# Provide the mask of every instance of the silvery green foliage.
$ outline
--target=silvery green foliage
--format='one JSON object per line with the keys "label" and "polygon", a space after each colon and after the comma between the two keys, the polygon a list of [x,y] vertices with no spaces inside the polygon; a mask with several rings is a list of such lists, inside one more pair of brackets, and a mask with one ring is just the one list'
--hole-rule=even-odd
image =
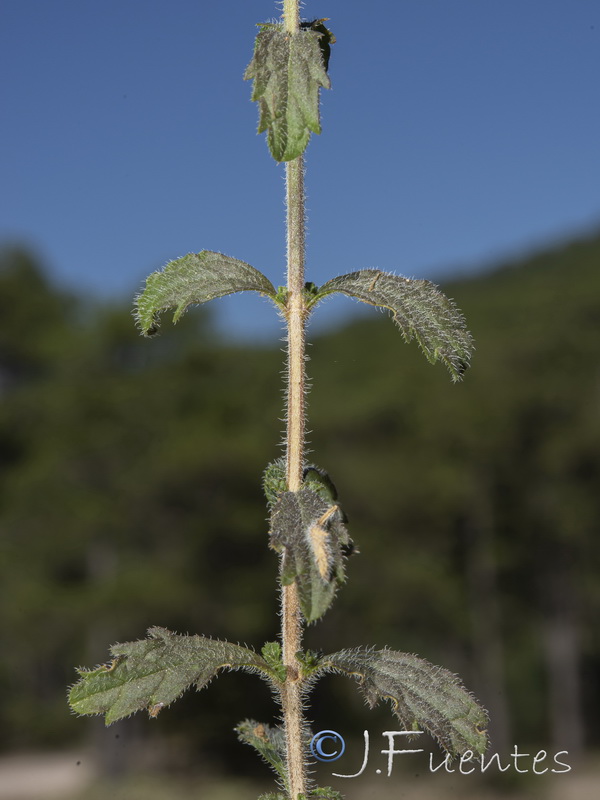
{"label": "silvery green foliage", "polygon": [[247,719],[240,723],[236,728],[239,740],[254,747],[264,760],[274,770],[281,782],[282,786],[288,790],[288,780],[285,759],[285,736],[282,726],[272,726]]}
{"label": "silvery green foliage", "polygon": [[394,712],[406,730],[424,729],[437,739],[442,748],[453,756],[462,754],[469,750],[477,754],[483,754],[487,746],[486,728],[488,720],[487,714],[464,687],[457,676],[416,656],[386,649],[382,650],[359,648],[355,650],[346,650],[322,657],[321,666],[327,671],[342,671],[357,678],[371,709],[382,699],[390,699]]}
{"label": "silvery green foliage", "polygon": [[177,322],[190,305],[203,303],[213,299],[237,292],[252,290],[275,299],[276,292],[270,281],[258,270],[246,263],[220,253],[204,250],[196,254],[189,254],[179,259],[169,262],[162,270],[154,272],[148,277],[144,291],[136,299],[136,317],[143,335],[153,335],[157,331],[160,312],[169,308],[175,308],[173,321]]}
{"label": "silvery green foliage", "polygon": [[80,680],[69,691],[69,703],[74,712],[84,715],[104,714],[107,725],[145,708],[153,718],[193,684],[199,690],[208,684],[220,669],[245,669],[251,672],[257,672],[270,682],[275,677],[265,660],[255,652],[247,648],[224,641],[215,640],[201,636],[187,636],[175,634],[161,627],[149,628],[148,639],[113,645],[110,650],[114,658],[111,663],[91,670],[78,669]]}
{"label": "silvery green foliage", "polygon": [[258,133],[267,131],[268,146],[275,160],[282,162],[292,160],[303,153],[307,145],[311,132],[321,133],[319,114],[319,88],[330,88],[330,81],[325,68],[320,41],[326,34],[314,29],[301,30],[293,34],[285,32],[281,24],[263,24],[256,38],[253,57],[245,72],[244,78],[254,80],[251,99],[259,103],[259,118]]}
{"label": "silvery green foliage", "polygon": [[312,465],[304,467],[302,488],[297,492],[288,492],[284,457],[269,464],[263,476],[263,486],[270,511],[270,546],[282,555],[281,579],[284,585],[291,584],[294,580],[298,580],[301,608],[307,622],[313,622],[323,615],[332,602],[338,587],[345,579],[344,561],[346,552],[352,545],[345,525],[347,521],[343,511],[337,500],[337,490],[329,475],[322,468]]}
{"label": "silvery green foliage", "polygon": [[[78,669],[80,679],[69,692],[70,707],[78,714],[105,714],[106,725],[144,708],[153,718],[192,685],[201,690],[222,669],[245,669],[267,680],[278,699],[288,677],[288,666],[283,664],[280,643],[268,642],[260,655],[249,648],[200,636],[182,636],[155,626],[146,639],[112,646],[112,662],[90,670]],[[449,753],[485,752],[487,716],[454,675],[415,656],[393,651],[359,648],[322,657],[307,650],[296,655],[304,694],[323,672],[344,672],[357,678],[371,707],[382,699],[389,699],[401,723],[410,730],[427,729]],[[289,492],[284,458],[268,466],[263,481],[270,514],[270,546],[281,554],[281,585],[297,583],[301,609],[307,623],[319,619],[331,604],[339,584],[345,580],[345,554],[352,548],[336,489],[327,472],[312,465],[304,467],[300,490]],[[285,32],[282,24],[261,24],[252,59],[243,77],[253,80],[252,100],[259,102],[259,132],[267,131],[268,145],[276,161],[289,161],[303,154],[312,132],[320,134],[319,89],[331,87],[327,70],[333,35],[320,19],[302,23],[297,34]],[[370,304],[390,309],[406,341],[416,338],[428,359],[445,363],[455,381],[460,379],[471,358],[472,342],[462,316],[453,303],[428,281],[409,279],[372,269],[354,272],[332,279],[320,287],[307,282],[303,294],[306,313],[327,295],[338,291]],[[144,336],[156,333],[161,312],[172,307],[176,323],[189,306],[237,292],[253,290],[271,298],[285,318],[290,294],[286,286],[276,290],[268,279],[249,264],[216,252],[204,250],[173,261],[148,277],[144,291],[136,298],[136,318]],[[247,720],[236,728],[240,740],[253,746],[278,775],[280,787],[290,793],[283,729]],[[312,788],[295,800],[340,800],[340,793],[329,787]],[[259,800],[286,800],[287,795],[275,792],[262,795]]]}
{"label": "silvery green foliage", "polygon": [[297,581],[302,612],[307,622],[312,622],[320,618],[331,605],[338,587],[345,580],[344,547],[350,545],[350,539],[344,523],[344,517],[340,507],[326,500],[311,488],[302,488],[296,492],[283,492],[273,507],[270,519],[270,546],[282,554],[281,579],[283,586]]}
{"label": "silvery green foliage", "polygon": [[331,293],[340,292],[369,304],[386,308],[392,311],[393,317],[406,341],[416,338],[429,362],[442,361],[450,372],[454,381],[460,380],[469,364],[473,349],[473,342],[462,315],[451,300],[446,297],[431,281],[411,279],[374,269],[366,269],[339,276],[325,283],[312,297],[312,305]]}

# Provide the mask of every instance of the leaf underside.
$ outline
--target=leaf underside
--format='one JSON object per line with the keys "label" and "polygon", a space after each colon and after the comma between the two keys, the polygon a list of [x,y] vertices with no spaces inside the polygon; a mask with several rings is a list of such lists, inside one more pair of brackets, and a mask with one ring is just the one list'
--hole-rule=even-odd
{"label": "leaf underside", "polygon": [[344,547],[350,544],[350,539],[344,523],[343,513],[338,505],[329,502],[311,488],[302,488],[297,492],[283,491],[273,507],[270,520],[270,546],[282,554],[281,577],[284,586],[297,580],[302,613],[309,624],[321,617],[331,605],[339,585],[345,580]]}
{"label": "leaf underside", "polygon": [[286,33],[281,24],[267,24],[262,26],[256,38],[253,57],[244,74],[244,79],[253,79],[253,89],[251,99],[259,103],[259,118],[258,133],[266,131],[269,149],[276,161],[289,161],[302,154],[307,145],[311,132],[321,133],[319,114],[319,88],[330,88],[330,81],[324,65],[320,41],[323,34],[313,29],[301,30],[294,34]]}
{"label": "leaf underside", "polygon": [[113,645],[110,650],[115,659],[109,664],[90,670],[78,669],[81,679],[69,691],[69,704],[76,713],[84,715],[104,714],[107,725],[145,708],[153,718],[194,683],[198,691],[208,684],[220,669],[245,669],[251,672],[257,672],[267,679],[272,677],[271,671],[262,657],[250,649],[224,641],[215,640],[201,636],[186,636],[173,633],[161,627],[149,628],[147,639]]}
{"label": "leaf underside", "polygon": [[235,728],[239,740],[254,747],[266,763],[275,771],[285,788],[288,789],[288,781],[285,750],[286,752],[285,735],[283,728],[273,726],[246,719]]}
{"label": "leaf underside", "polygon": [[428,360],[433,363],[439,360],[448,368],[454,381],[460,380],[469,364],[473,349],[472,338],[466,327],[464,318],[453,302],[448,298],[431,281],[411,279],[374,269],[366,269],[339,276],[327,282],[316,291],[312,300],[312,305],[331,293],[340,292],[369,304],[389,309],[405,340],[416,339]]}
{"label": "leaf underside", "polygon": [[457,676],[416,656],[391,650],[346,650],[322,658],[321,665],[326,670],[339,671],[352,675],[358,679],[370,707],[374,707],[380,699],[389,699],[396,715],[406,730],[426,730],[439,742],[440,746],[452,756],[460,755],[469,750],[480,755],[485,752],[487,745],[486,727],[488,720],[487,714],[464,687]]}
{"label": "leaf underside", "polygon": [[168,263],[162,270],[152,273],[147,279],[145,289],[136,299],[136,317],[143,335],[151,335],[157,332],[160,313],[167,308],[175,308],[173,321],[177,322],[190,305],[203,303],[216,298],[242,291],[255,291],[275,299],[276,292],[270,281],[258,270],[244,262],[217,252],[204,250],[196,254],[190,254]]}

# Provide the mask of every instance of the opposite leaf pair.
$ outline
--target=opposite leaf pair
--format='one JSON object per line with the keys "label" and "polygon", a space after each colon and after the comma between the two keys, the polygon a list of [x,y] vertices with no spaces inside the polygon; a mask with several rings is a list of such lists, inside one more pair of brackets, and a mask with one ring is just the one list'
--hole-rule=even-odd
{"label": "opposite leaf pair", "polygon": [[[202,690],[221,669],[242,670],[258,674],[277,694],[285,679],[285,669],[281,662],[279,644],[266,644],[261,655],[246,647],[201,636],[178,635],[158,626],[148,630],[148,639],[115,645],[110,649],[114,658],[111,663],[92,670],[79,670],[80,680],[70,689],[69,702],[75,713],[90,715],[104,714],[107,725],[145,708],[153,718],[159,710],[169,705],[191,686]],[[394,651],[357,648],[320,657],[313,654],[303,654],[301,678],[308,688],[324,673],[344,673],[357,678],[371,708],[381,699],[390,700],[395,714],[407,730],[424,729],[437,739],[440,745],[451,755],[459,755],[468,750],[481,754],[485,751],[487,715],[452,673],[415,656]],[[264,737],[254,732],[260,741],[260,754],[284,777],[285,764],[279,735],[267,735],[270,726],[263,726]],[[242,723],[237,732],[248,731],[248,723]],[[248,733],[243,740],[257,746]]]}
{"label": "opposite leaf pair", "polygon": [[[433,363],[439,360],[448,368],[454,381],[459,380],[468,366],[473,348],[472,341],[462,316],[453,303],[431,281],[410,279],[374,269],[365,269],[339,276],[318,287],[308,283],[305,292],[305,308],[308,313],[326,296],[338,292],[355,298],[363,302],[390,310],[406,342],[415,337],[428,360]],[[173,319],[176,323],[190,305],[203,303],[216,298],[243,291],[255,291],[270,298],[282,313],[286,314],[286,291],[277,291],[265,275],[247,263],[219,253],[204,250],[197,254],[189,254],[166,265],[164,269],[153,273],[148,277],[145,289],[137,298],[137,319],[143,335],[152,335],[157,332],[160,313],[167,308],[176,308]]]}

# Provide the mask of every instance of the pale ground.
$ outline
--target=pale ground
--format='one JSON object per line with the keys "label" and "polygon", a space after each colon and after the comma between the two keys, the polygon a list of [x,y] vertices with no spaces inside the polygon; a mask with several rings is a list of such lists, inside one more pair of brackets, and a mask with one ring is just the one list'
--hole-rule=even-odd
{"label": "pale ground", "polygon": [[63,797],[69,793],[75,793],[83,790],[91,784],[94,778],[93,766],[74,753],[63,753],[59,754],[19,754],[0,758],[0,800],[43,800],[58,797]]}
{"label": "pale ground", "polygon": [[[84,753],[69,752],[54,754],[22,754],[0,757],[0,800],[110,800],[191,800],[196,797],[211,800],[254,800],[266,786],[259,787],[233,776],[226,781],[190,780],[177,780],[148,775],[129,779],[125,785],[108,784],[99,780],[91,760]],[[600,797],[600,762],[589,760],[567,774],[533,779],[526,785],[510,791],[505,788],[500,795],[488,787],[462,776],[435,775],[420,778],[396,776],[389,779],[350,782],[334,787],[345,793],[346,800],[596,800]]]}

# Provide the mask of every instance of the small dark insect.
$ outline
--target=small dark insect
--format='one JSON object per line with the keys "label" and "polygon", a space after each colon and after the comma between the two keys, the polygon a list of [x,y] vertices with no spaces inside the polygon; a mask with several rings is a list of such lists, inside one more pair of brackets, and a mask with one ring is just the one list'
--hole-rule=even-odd
{"label": "small dark insect", "polygon": [[300,23],[300,30],[311,30],[315,31],[321,35],[319,40],[323,61],[324,68],[327,73],[331,50],[330,45],[336,42],[336,38],[330,30],[325,27],[323,23],[329,18],[323,18],[310,21],[304,21]]}

